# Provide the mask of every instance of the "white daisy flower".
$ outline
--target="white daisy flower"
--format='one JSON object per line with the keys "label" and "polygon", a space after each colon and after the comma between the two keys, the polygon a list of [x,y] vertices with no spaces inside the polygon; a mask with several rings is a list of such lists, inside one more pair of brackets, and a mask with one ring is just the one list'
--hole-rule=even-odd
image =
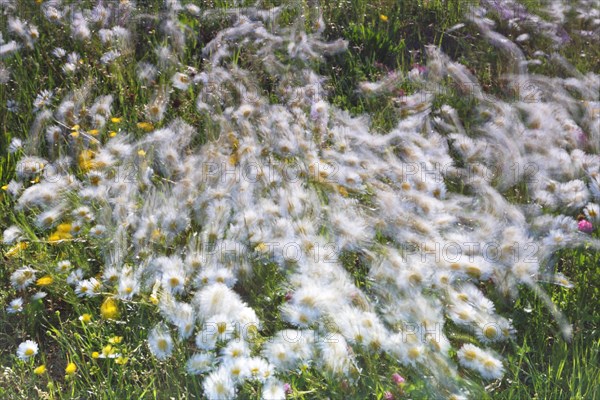
{"label": "white daisy flower", "polygon": [[276,379],[272,378],[267,380],[263,386],[262,391],[262,400],[285,400],[286,396],[285,388],[283,383]]}
{"label": "white daisy flower", "polygon": [[187,90],[191,82],[191,80],[189,76],[185,74],[177,72],[172,78],[173,87],[174,87],[180,90]]}
{"label": "white daisy flower", "polygon": [[100,282],[95,278],[91,278],[89,279],[83,280],[77,283],[75,290],[76,295],[79,297],[92,297],[98,294],[102,286]]}
{"label": "white daisy flower", "polygon": [[222,368],[226,370],[235,383],[241,382],[249,378],[250,372],[248,366],[249,357],[242,357],[238,358],[224,360],[220,368]]}
{"label": "white daisy flower", "polygon": [[598,204],[594,203],[588,203],[584,209],[584,213],[590,222],[596,222],[596,223],[600,222],[600,207]]}
{"label": "white daisy flower", "polygon": [[9,305],[6,310],[9,314],[13,314],[22,312],[23,310],[23,303],[24,305],[23,299],[19,297],[20,298],[13,299],[9,304]]}
{"label": "white daisy flower", "polygon": [[9,152],[9,153],[13,154],[17,152],[18,150],[22,148],[23,144],[22,140],[18,138],[12,138],[8,148]]}
{"label": "white daisy flower", "polygon": [[239,340],[231,340],[226,346],[221,349],[221,355],[222,359],[235,359],[250,356],[250,350],[245,340],[237,339]]}
{"label": "white daisy flower", "polygon": [[17,351],[17,355],[20,359],[24,360],[28,360],[30,358],[34,356],[38,353],[39,348],[37,343],[31,340],[25,340],[27,341],[21,343],[18,347]]}
{"label": "white daisy flower", "polygon": [[204,395],[210,400],[229,400],[235,398],[236,390],[233,380],[226,370],[220,368],[218,370],[209,374],[203,383]]}
{"label": "white daisy flower", "polygon": [[34,282],[35,278],[36,270],[28,266],[20,268],[11,274],[11,283],[15,289],[20,290],[27,288],[30,284]]}
{"label": "white daisy flower", "polygon": [[32,296],[32,300],[40,300],[46,297],[47,295],[47,293],[42,291],[39,291]]}
{"label": "white daisy flower", "polygon": [[66,280],[67,284],[74,286],[80,281],[83,279],[84,274],[82,269],[78,268],[70,273]]}
{"label": "white daisy flower", "polygon": [[33,104],[36,111],[49,105],[52,99],[54,94],[52,90],[42,90],[36,97]]}
{"label": "white daisy flower", "polygon": [[55,268],[57,272],[61,273],[65,273],[69,271],[72,267],[72,265],[70,261],[68,260],[63,260],[58,262],[56,268]]}
{"label": "white daisy flower", "polygon": [[195,375],[201,374],[207,372],[211,370],[215,364],[215,356],[211,353],[197,353],[189,358],[186,364],[186,369],[190,374]]}
{"label": "white daisy flower", "polygon": [[171,356],[173,349],[173,341],[170,334],[167,329],[167,328],[162,325],[159,325],[153,328],[148,337],[148,343],[150,350],[155,357],[160,360],[163,360]]}
{"label": "white daisy flower", "polygon": [[19,227],[15,225],[13,225],[3,231],[2,242],[5,244],[11,244],[18,240],[22,238],[23,233]]}
{"label": "white daisy flower", "polygon": [[89,232],[90,236],[94,237],[95,238],[103,238],[105,235],[106,231],[106,227],[103,225],[95,225],[95,226],[91,228]]}

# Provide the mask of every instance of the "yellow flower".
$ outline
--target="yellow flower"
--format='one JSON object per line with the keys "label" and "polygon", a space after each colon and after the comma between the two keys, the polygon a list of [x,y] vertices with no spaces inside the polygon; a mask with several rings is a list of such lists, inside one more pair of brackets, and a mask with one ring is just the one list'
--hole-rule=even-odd
{"label": "yellow flower", "polygon": [[75,138],[79,137],[79,131],[80,127],[79,125],[75,125],[70,129],[72,130],[71,135],[71,136]]}
{"label": "yellow flower", "polygon": [[115,137],[117,134],[118,133],[114,131],[110,131],[109,133],[109,137]]}
{"label": "yellow flower", "polygon": [[5,256],[9,258],[14,256],[16,255],[28,247],[28,243],[24,242],[19,242],[8,250],[5,254]]}
{"label": "yellow flower", "polygon": [[95,359],[99,358],[100,355],[99,352],[95,351],[93,352],[92,352],[91,356],[93,356],[91,357]]}
{"label": "yellow flower", "polygon": [[48,242],[53,243],[60,241],[61,239],[60,235],[56,234],[53,234],[48,238]]}
{"label": "yellow flower", "polygon": [[122,118],[120,117],[112,117],[111,120],[113,123],[120,123],[122,120]]}
{"label": "yellow flower", "polygon": [[114,344],[118,344],[122,342],[123,337],[121,336],[115,336],[109,339],[109,343]]}
{"label": "yellow flower", "polygon": [[264,252],[268,249],[268,247],[265,243],[261,242],[255,246],[255,251]]}
{"label": "yellow flower", "polygon": [[95,157],[95,153],[93,151],[89,150],[83,150],[79,155],[78,160],[78,164],[80,168],[83,172],[87,172],[89,170],[97,167],[97,164],[93,161]]}
{"label": "yellow flower", "polygon": [[143,157],[147,154],[146,153],[143,149],[139,150],[138,150],[137,154],[141,157]]}
{"label": "yellow flower", "polygon": [[113,354],[114,354],[114,350],[112,345],[108,344],[102,350],[102,355],[105,357],[107,357]]}
{"label": "yellow flower", "polygon": [[60,224],[59,224],[56,231],[59,233],[70,233],[72,226],[70,223],[62,223]]}
{"label": "yellow flower", "polygon": [[114,319],[118,318],[119,314],[118,304],[116,300],[112,297],[108,297],[103,303],[101,306],[100,311],[103,318],[108,319]]}
{"label": "yellow flower", "polygon": [[148,122],[139,122],[137,125],[137,127],[147,132],[152,131],[154,128],[153,124]]}
{"label": "yellow flower", "polygon": [[75,363],[71,362],[70,362],[65,369],[65,373],[68,375],[73,375],[77,371],[77,367]]}
{"label": "yellow flower", "polygon": [[48,237],[48,243],[56,243],[61,241],[62,240],[67,239],[71,239],[73,236],[72,237],[70,233],[57,231]]}
{"label": "yellow flower", "polygon": [[160,238],[162,237],[162,233],[160,229],[156,228],[158,229],[154,229],[151,235],[152,240],[156,241],[161,239]]}
{"label": "yellow flower", "polygon": [[88,313],[83,313],[79,318],[79,320],[86,324],[90,323],[92,319],[92,315]]}
{"label": "yellow flower", "polygon": [[53,279],[49,274],[38,279],[36,283],[37,286],[47,286],[53,283]]}
{"label": "yellow flower", "polygon": [[94,129],[88,131],[89,134],[94,136],[98,135],[99,131],[100,130]]}
{"label": "yellow flower", "polygon": [[[72,235],[68,232],[62,231],[60,229],[66,229],[64,228],[60,228],[59,224],[59,229],[56,230],[50,237],[49,235],[48,241],[49,243],[53,243],[58,242],[65,239],[71,239]],[[62,225],[68,225],[70,230],[70,224],[61,224]]]}
{"label": "yellow flower", "polygon": [[4,185],[0,188],[2,188],[2,190],[6,191],[8,189],[8,185]]}
{"label": "yellow flower", "polygon": [[46,372],[46,368],[45,365],[40,365],[33,370],[34,374],[39,375],[41,375],[45,373]]}
{"label": "yellow flower", "polygon": [[380,17],[379,15],[381,21],[386,22],[388,22],[388,17],[386,15],[382,14],[380,14]]}
{"label": "yellow flower", "polygon": [[128,360],[128,357],[119,356],[115,361],[117,364],[122,365],[126,364]]}

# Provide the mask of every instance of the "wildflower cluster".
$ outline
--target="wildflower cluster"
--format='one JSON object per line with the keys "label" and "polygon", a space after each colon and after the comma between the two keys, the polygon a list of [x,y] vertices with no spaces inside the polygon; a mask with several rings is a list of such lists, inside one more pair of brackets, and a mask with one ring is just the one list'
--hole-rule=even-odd
{"label": "wildflower cluster", "polygon": [[[147,348],[158,361],[168,360],[179,350],[187,352],[186,368],[190,375],[203,375],[203,388],[207,398],[232,398],[246,381],[262,386],[263,398],[284,398],[287,390],[281,379],[286,373],[314,366],[334,375],[357,376],[359,369],[353,350],[386,352],[404,366],[433,375],[434,388],[447,397],[462,397],[457,364],[491,380],[501,378],[504,370],[500,357],[487,347],[513,337],[512,321],[498,314],[482,288],[484,283],[516,296],[519,284],[540,290],[537,282],[549,280],[568,286],[567,278],[544,271],[544,266],[557,249],[585,244],[600,248],[592,233],[599,222],[600,178],[599,82],[597,74],[556,79],[529,75],[522,62],[507,81],[520,88],[524,79],[535,88],[535,103],[526,97],[510,102],[486,94],[468,70],[432,46],[428,50],[428,65],[408,75],[420,91],[397,103],[404,118],[388,133],[372,132],[368,116],[353,116],[327,102],[324,78],[313,70],[311,62],[345,50],[347,42],[322,40],[323,20],[307,32],[302,22],[288,27],[279,18],[284,6],[265,12],[245,8],[231,14],[231,25],[221,30],[202,50],[203,61],[189,67],[181,63],[189,37],[178,21],[181,15],[203,22],[213,17],[211,11],[169,0],[161,17],[162,45],[156,45],[154,60],[137,63],[137,77],[149,100],[137,116],[113,112],[118,93],[97,93],[93,81],[81,74],[83,56],[57,47],[50,51],[76,90],[45,89],[33,100],[36,118],[28,136],[12,147],[19,158],[14,179],[6,187],[16,210],[25,212],[30,227],[13,225],[4,231],[4,244],[25,243],[32,228],[51,246],[61,246],[80,239],[102,257],[102,271],[96,276],[63,259],[50,270],[27,265],[12,271],[11,282],[17,292],[50,285],[62,278],[82,303],[99,300],[101,317],[110,322],[123,317],[123,304],[149,299],[163,322],[148,328]],[[132,23],[136,9],[131,1],[99,3],[93,8],[65,7],[55,1],[42,4],[46,20],[66,25],[74,44],[94,40],[104,46],[100,63],[109,67],[134,54]],[[286,327],[264,340],[256,340],[267,324],[240,289],[266,265],[275,265],[284,278],[278,285],[290,294],[276,312]],[[447,78],[474,94],[481,123],[466,129],[455,110],[447,105],[434,112],[432,90]],[[37,28],[15,17],[9,21],[14,40],[0,46],[0,56],[36,46]],[[518,46],[491,29],[483,7],[469,17],[493,45],[523,58]],[[193,94],[198,124],[179,117],[174,102],[185,94]],[[525,185],[534,202],[526,205],[512,203],[502,194],[519,183]],[[475,344],[458,345],[448,338],[448,324],[475,334]],[[365,268],[369,291],[358,285],[344,256],[349,254]],[[360,84],[362,92],[370,95],[406,79],[398,74],[382,82]],[[37,344],[28,341],[19,346],[18,357],[25,359],[38,353]],[[571,331],[565,318],[550,305],[567,338]],[[7,306],[10,313],[22,312],[23,298],[16,298]],[[531,165],[536,179],[526,179],[526,170],[506,166]],[[456,194],[448,182],[463,181],[466,191]],[[78,366],[69,362],[65,374],[76,375]],[[267,94],[260,85],[266,79],[274,85]],[[484,244],[493,242],[496,252],[491,257]],[[414,173],[413,165],[424,166],[425,173]],[[400,387],[404,380],[399,374],[393,381]],[[117,356],[106,347],[103,356]],[[496,179],[487,179],[492,168]]]}

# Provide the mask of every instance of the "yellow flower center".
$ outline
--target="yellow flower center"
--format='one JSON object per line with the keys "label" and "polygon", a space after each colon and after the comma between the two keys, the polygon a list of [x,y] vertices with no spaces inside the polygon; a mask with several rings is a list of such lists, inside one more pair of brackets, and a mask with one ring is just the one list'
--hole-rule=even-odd
{"label": "yellow flower center", "polygon": [[408,352],[408,354],[409,358],[414,359],[416,359],[421,353],[419,348],[411,348]]}
{"label": "yellow flower center", "polygon": [[464,353],[464,358],[467,360],[471,361],[475,359],[476,357],[476,352],[472,350],[466,350]]}
{"label": "yellow flower center", "polygon": [[484,329],[484,336],[489,339],[493,339],[497,336],[498,332],[496,328],[493,326],[489,326]]}

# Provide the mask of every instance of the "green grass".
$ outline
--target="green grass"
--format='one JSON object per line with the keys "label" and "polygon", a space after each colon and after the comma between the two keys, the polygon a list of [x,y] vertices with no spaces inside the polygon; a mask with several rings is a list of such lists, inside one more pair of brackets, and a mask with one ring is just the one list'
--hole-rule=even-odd
{"label": "green grass", "polygon": [[[84,243],[47,245],[37,230],[28,231],[30,246],[15,257],[5,257],[0,268],[0,366],[0,399],[124,398],[175,399],[200,398],[202,378],[188,375],[182,362],[183,352],[165,362],[157,362],[143,344],[147,334],[146,328],[159,321],[155,307],[148,299],[120,304],[125,323],[102,320],[99,314],[101,299],[92,300],[83,306],[60,278],[46,290],[48,295],[44,302],[30,302],[23,317],[6,314],[5,305],[16,295],[9,283],[10,273],[24,264],[31,264],[41,271],[51,272],[57,260],[68,259],[92,275],[100,270],[100,249],[87,247]],[[328,38],[343,37],[349,41],[349,52],[329,58],[317,66],[320,73],[329,77],[330,102],[355,113],[371,113],[374,128],[386,131],[400,118],[389,98],[365,98],[356,92],[356,82],[379,79],[392,70],[409,71],[414,64],[424,64],[424,44],[435,43],[452,57],[468,66],[486,89],[499,92],[504,60],[468,26],[449,35],[443,33],[446,29],[462,21],[467,1],[384,1],[350,0],[341,3],[325,2],[321,5],[327,26],[325,33]],[[507,358],[507,374],[500,384],[480,395],[501,399],[600,399],[596,387],[600,379],[598,352],[600,348],[600,254],[581,249],[561,252],[555,266],[575,283],[574,289],[545,285],[552,298],[575,326],[572,342],[564,342],[544,304],[525,288],[516,301],[504,300],[503,315],[511,317],[518,332],[515,341],[498,348]],[[12,82],[0,92],[0,105],[13,98],[21,105],[18,113],[0,112],[0,184],[6,184],[14,174],[16,160],[5,151],[12,137],[25,137],[34,119],[31,102],[40,89],[62,87],[59,97],[78,87],[75,79],[66,77],[38,49],[60,46],[66,34],[59,32],[53,36],[42,36],[33,51],[24,51],[3,62],[12,66]],[[395,361],[377,351],[356,354],[364,369],[353,374],[353,381],[339,380],[310,367],[288,377],[294,399],[339,398],[355,399],[382,398],[385,391],[392,391],[398,397],[427,398],[429,394],[422,378],[409,369],[399,369]],[[90,98],[109,92],[118,94],[113,107],[124,123],[108,125],[102,136],[112,129],[141,134],[135,123],[144,120],[142,107],[152,94],[135,80],[135,70],[123,60],[107,69],[98,62],[101,55],[99,43],[93,42],[77,49],[92,66],[76,73],[92,82]],[[251,276],[237,288],[246,301],[259,310],[272,309],[273,315],[258,315],[266,324],[263,336],[282,328],[276,309],[284,300],[283,276],[271,265],[263,265],[262,274]],[[579,39],[559,51],[582,72],[599,72],[600,50]],[[226,22],[216,19],[213,25],[198,27],[194,20],[185,18],[180,22],[200,31],[182,62],[198,65],[198,51]],[[210,120],[195,113],[193,93],[180,93],[167,112],[176,111],[190,122],[208,131]],[[14,213],[12,202],[2,190],[0,194],[0,229],[18,223],[24,226],[28,218],[24,213]],[[35,364],[15,360],[14,350],[25,336],[41,344],[40,356]],[[365,268],[357,254],[344,254],[344,264],[359,286],[367,286]],[[442,100],[456,107],[462,120],[474,120],[473,104],[452,92]],[[127,358],[126,365],[117,364],[115,359],[91,357],[93,352],[101,352],[113,337],[124,338],[113,349]],[[140,40],[135,50],[137,60],[142,55],[150,62],[155,57],[149,50],[158,40],[151,34],[146,41]],[[403,394],[391,384],[390,375],[397,370],[408,379]],[[563,73],[551,64],[545,63],[533,69],[536,73],[554,75]],[[260,398],[256,388],[247,383],[241,391],[241,398]],[[44,33],[53,27],[40,15],[33,15],[33,21]],[[68,361],[78,365],[78,375],[66,379],[64,369]],[[48,367],[48,373],[41,376],[32,375],[32,368],[42,363]],[[529,44],[528,52],[549,45],[547,41],[540,39]],[[85,324],[78,318],[85,313],[93,315],[91,324]],[[156,21],[144,21],[147,31],[157,30]],[[574,17],[568,23],[569,28],[582,29]],[[527,6],[535,10],[539,2],[530,1]],[[408,94],[415,89],[407,86],[400,88]],[[0,29],[4,30],[5,23],[0,15]],[[246,62],[242,50],[239,63]],[[168,73],[158,79],[168,80]]]}
{"label": "green grass", "polygon": [[597,384],[600,380],[600,373],[598,353],[600,349],[600,318],[597,305],[600,299],[600,254],[583,249],[564,251],[559,255],[556,268],[570,278],[575,286],[572,290],[558,286],[545,285],[545,288],[573,325],[573,338],[570,343],[563,340],[557,326],[551,320],[543,304],[529,291],[525,290],[515,304],[513,315],[515,326],[519,333],[516,343],[508,350],[508,364],[511,368],[506,380],[501,387],[495,390],[497,398],[506,399],[531,398],[550,399],[597,399],[600,395],[600,390]]}

